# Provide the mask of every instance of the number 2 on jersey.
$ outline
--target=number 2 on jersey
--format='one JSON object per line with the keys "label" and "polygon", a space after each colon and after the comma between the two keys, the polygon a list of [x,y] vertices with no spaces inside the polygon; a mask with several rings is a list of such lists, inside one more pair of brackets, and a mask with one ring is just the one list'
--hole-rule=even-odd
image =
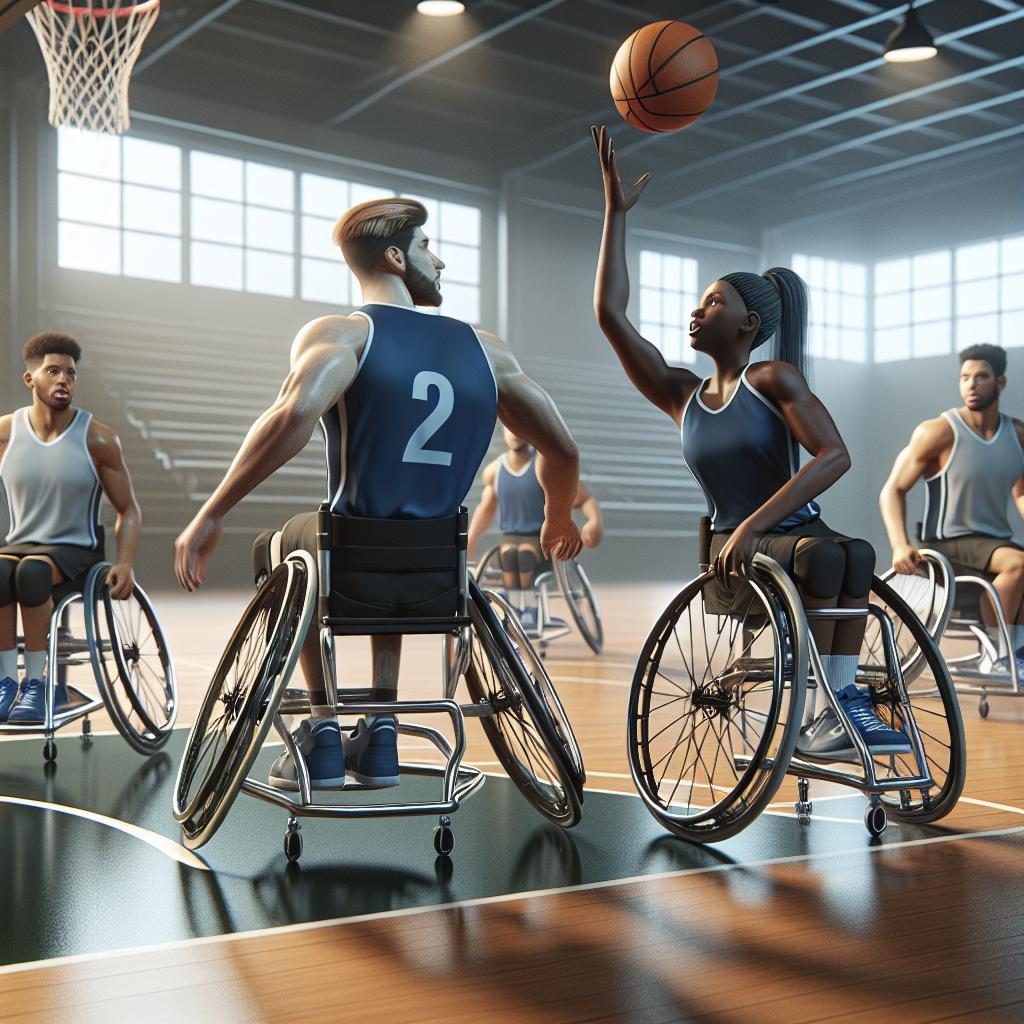
{"label": "number 2 on jersey", "polygon": [[454,408],[454,392],[451,382],[443,375],[434,371],[425,371],[418,372],[414,380],[412,398],[422,401],[429,401],[431,386],[436,387],[438,394],[437,404],[427,417],[413,433],[406,446],[402,462],[450,467],[454,456],[451,452],[428,449],[425,446],[450,417]]}

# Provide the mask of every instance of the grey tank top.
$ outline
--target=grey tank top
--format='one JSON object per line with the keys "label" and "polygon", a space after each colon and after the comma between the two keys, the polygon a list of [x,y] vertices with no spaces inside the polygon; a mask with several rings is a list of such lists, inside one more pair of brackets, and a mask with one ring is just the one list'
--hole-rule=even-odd
{"label": "grey tank top", "polygon": [[922,541],[948,539],[973,534],[1007,539],[1012,536],[1007,510],[1012,487],[1024,472],[1024,456],[1013,421],[1009,416],[1002,414],[995,435],[986,441],[963,422],[957,410],[953,409],[941,414],[952,426],[954,437],[952,450],[943,469],[926,481],[925,515],[922,525]]}
{"label": "grey tank top", "polygon": [[74,545],[94,549],[98,542],[97,526],[101,489],[99,478],[87,446],[87,436],[92,414],[78,409],[70,424],[60,436],[49,442],[40,441],[29,421],[28,408],[20,408],[13,413],[11,436],[0,464],[0,478],[7,496],[10,527],[5,540],[7,544],[29,543]]}
{"label": "grey tank top", "polygon": [[536,455],[518,472],[511,470],[507,464],[506,455],[501,455],[495,483],[499,509],[499,528],[503,534],[539,534],[544,521],[545,496],[536,475]]}

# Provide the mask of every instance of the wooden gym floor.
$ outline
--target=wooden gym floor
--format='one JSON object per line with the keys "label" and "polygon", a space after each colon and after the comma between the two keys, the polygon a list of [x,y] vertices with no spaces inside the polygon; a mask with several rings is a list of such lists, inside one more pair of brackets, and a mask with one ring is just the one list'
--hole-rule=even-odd
{"label": "wooden gym floor", "polygon": [[[495,777],[453,817],[457,843],[450,870],[434,866],[430,818],[390,822],[303,822],[306,846],[300,870],[287,870],[280,846],[285,813],[241,795],[223,828],[197,859],[176,845],[168,798],[185,732],[147,762],[116,737],[101,736],[84,752],[71,727],[60,736],[57,771],[44,774],[39,738],[0,742],[0,817],[3,822],[0,1022],[336,1021],[352,1015],[375,1022],[779,1021],[1023,1021],[1024,1009],[1024,701],[994,698],[987,722],[977,717],[977,697],[962,698],[968,745],[968,781],[959,807],[939,825],[913,828],[891,823],[881,842],[872,843],[861,822],[861,795],[812,783],[815,818],[803,827],[791,816],[796,784],[787,779],[769,813],[736,838],[714,847],[691,847],[664,834],[633,794],[625,754],[625,703],[636,653],[673,588],[653,585],[599,588],[607,635],[605,653],[595,658],[574,635],[553,645],[547,662],[584,751],[589,781],[583,823],[569,834],[547,826],[503,778]],[[246,594],[165,594],[155,598],[176,661],[184,723],[189,721]],[[402,697],[436,696],[439,660],[437,640],[408,641],[403,661]],[[354,684],[366,679],[368,643],[355,639],[340,646],[343,679]],[[470,723],[467,760],[501,776],[480,728]]]}

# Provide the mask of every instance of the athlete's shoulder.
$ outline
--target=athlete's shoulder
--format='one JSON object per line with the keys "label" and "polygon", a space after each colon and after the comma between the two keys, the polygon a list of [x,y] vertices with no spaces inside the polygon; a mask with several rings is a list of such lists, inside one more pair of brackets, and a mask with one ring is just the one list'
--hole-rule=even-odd
{"label": "athlete's shoulder", "polygon": [[482,473],[482,481],[485,486],[493,485],[496,479],[501,463],[500,457],[493,460],[486,465]]}
{"label": "athlete's shoulder", "polygon": [[360,355],[369,335],[370,324],[365,316],[353,315],[328,315],[316,318],[303,326],[297,333],[292,345],[290,356],[293,364],[312,349],[322,346],[335,346],[355,350],[356,356]]}
{"label": "athlete's shoulder", "polygon": [[946,417],[940,416],[923,421],[913,430],[910,441],[910,446],[914,452],[920,456],[932,456],[940,454],[952,445],[954,438],[953,426]]}
{"label": "athlete's shoulder", "polygon": [[93,416],[89,421],[87,435],[87,442],[90,448],[98,446],[120,447],[120,439],[114,428],[99,421]]}
{"label": "athlete's shoulder", "polygon": [[796,367],[785,361],[771,360],[750,364],[747,368],[745,376],[748,383],[758,391],[769,397],[782,401],[791,400],[810,391],[806,380]]}
{"label": "athlete's shoulder", "polygon": [[14,413],[8,413],[10,414],[0,415],[0,444],[6,444],[10,439],[13,427],[14,419]]}
{"label": "athlete's shoulder", "polygon": [[[1024,421],[1018,419],[1014,417],[1009,417],[1013,425],[1019,441],[1024,447]],[[0,431],[2,431],[2,426],[0,426]]]}

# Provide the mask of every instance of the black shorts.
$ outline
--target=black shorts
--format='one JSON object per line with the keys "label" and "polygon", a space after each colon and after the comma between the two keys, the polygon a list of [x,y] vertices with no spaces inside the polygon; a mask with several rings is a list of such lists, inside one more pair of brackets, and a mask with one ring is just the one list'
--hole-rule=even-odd
{"label": "black shorts", "polygon": [[57,566],[66,581],[72,581],[83,575],[94,565],[104,559],[104,551],[100,548],[88,548],[75,545],[56,545],[28,542],[1,546],[0,555],[12,555],[21,558],[29,556],[42,556],[50,558]]}
{"label": "black shorts", "polygon": [[971,534],[949,539],[921,541],[920,547],[933,549],[946,556],[957,572],[978,572],[990,576],[994,575],[988,568],[993,553],[1000,548],[1010,548],[1016,550],[1024,549],[1009,538],[997,538],[979,534]]}

